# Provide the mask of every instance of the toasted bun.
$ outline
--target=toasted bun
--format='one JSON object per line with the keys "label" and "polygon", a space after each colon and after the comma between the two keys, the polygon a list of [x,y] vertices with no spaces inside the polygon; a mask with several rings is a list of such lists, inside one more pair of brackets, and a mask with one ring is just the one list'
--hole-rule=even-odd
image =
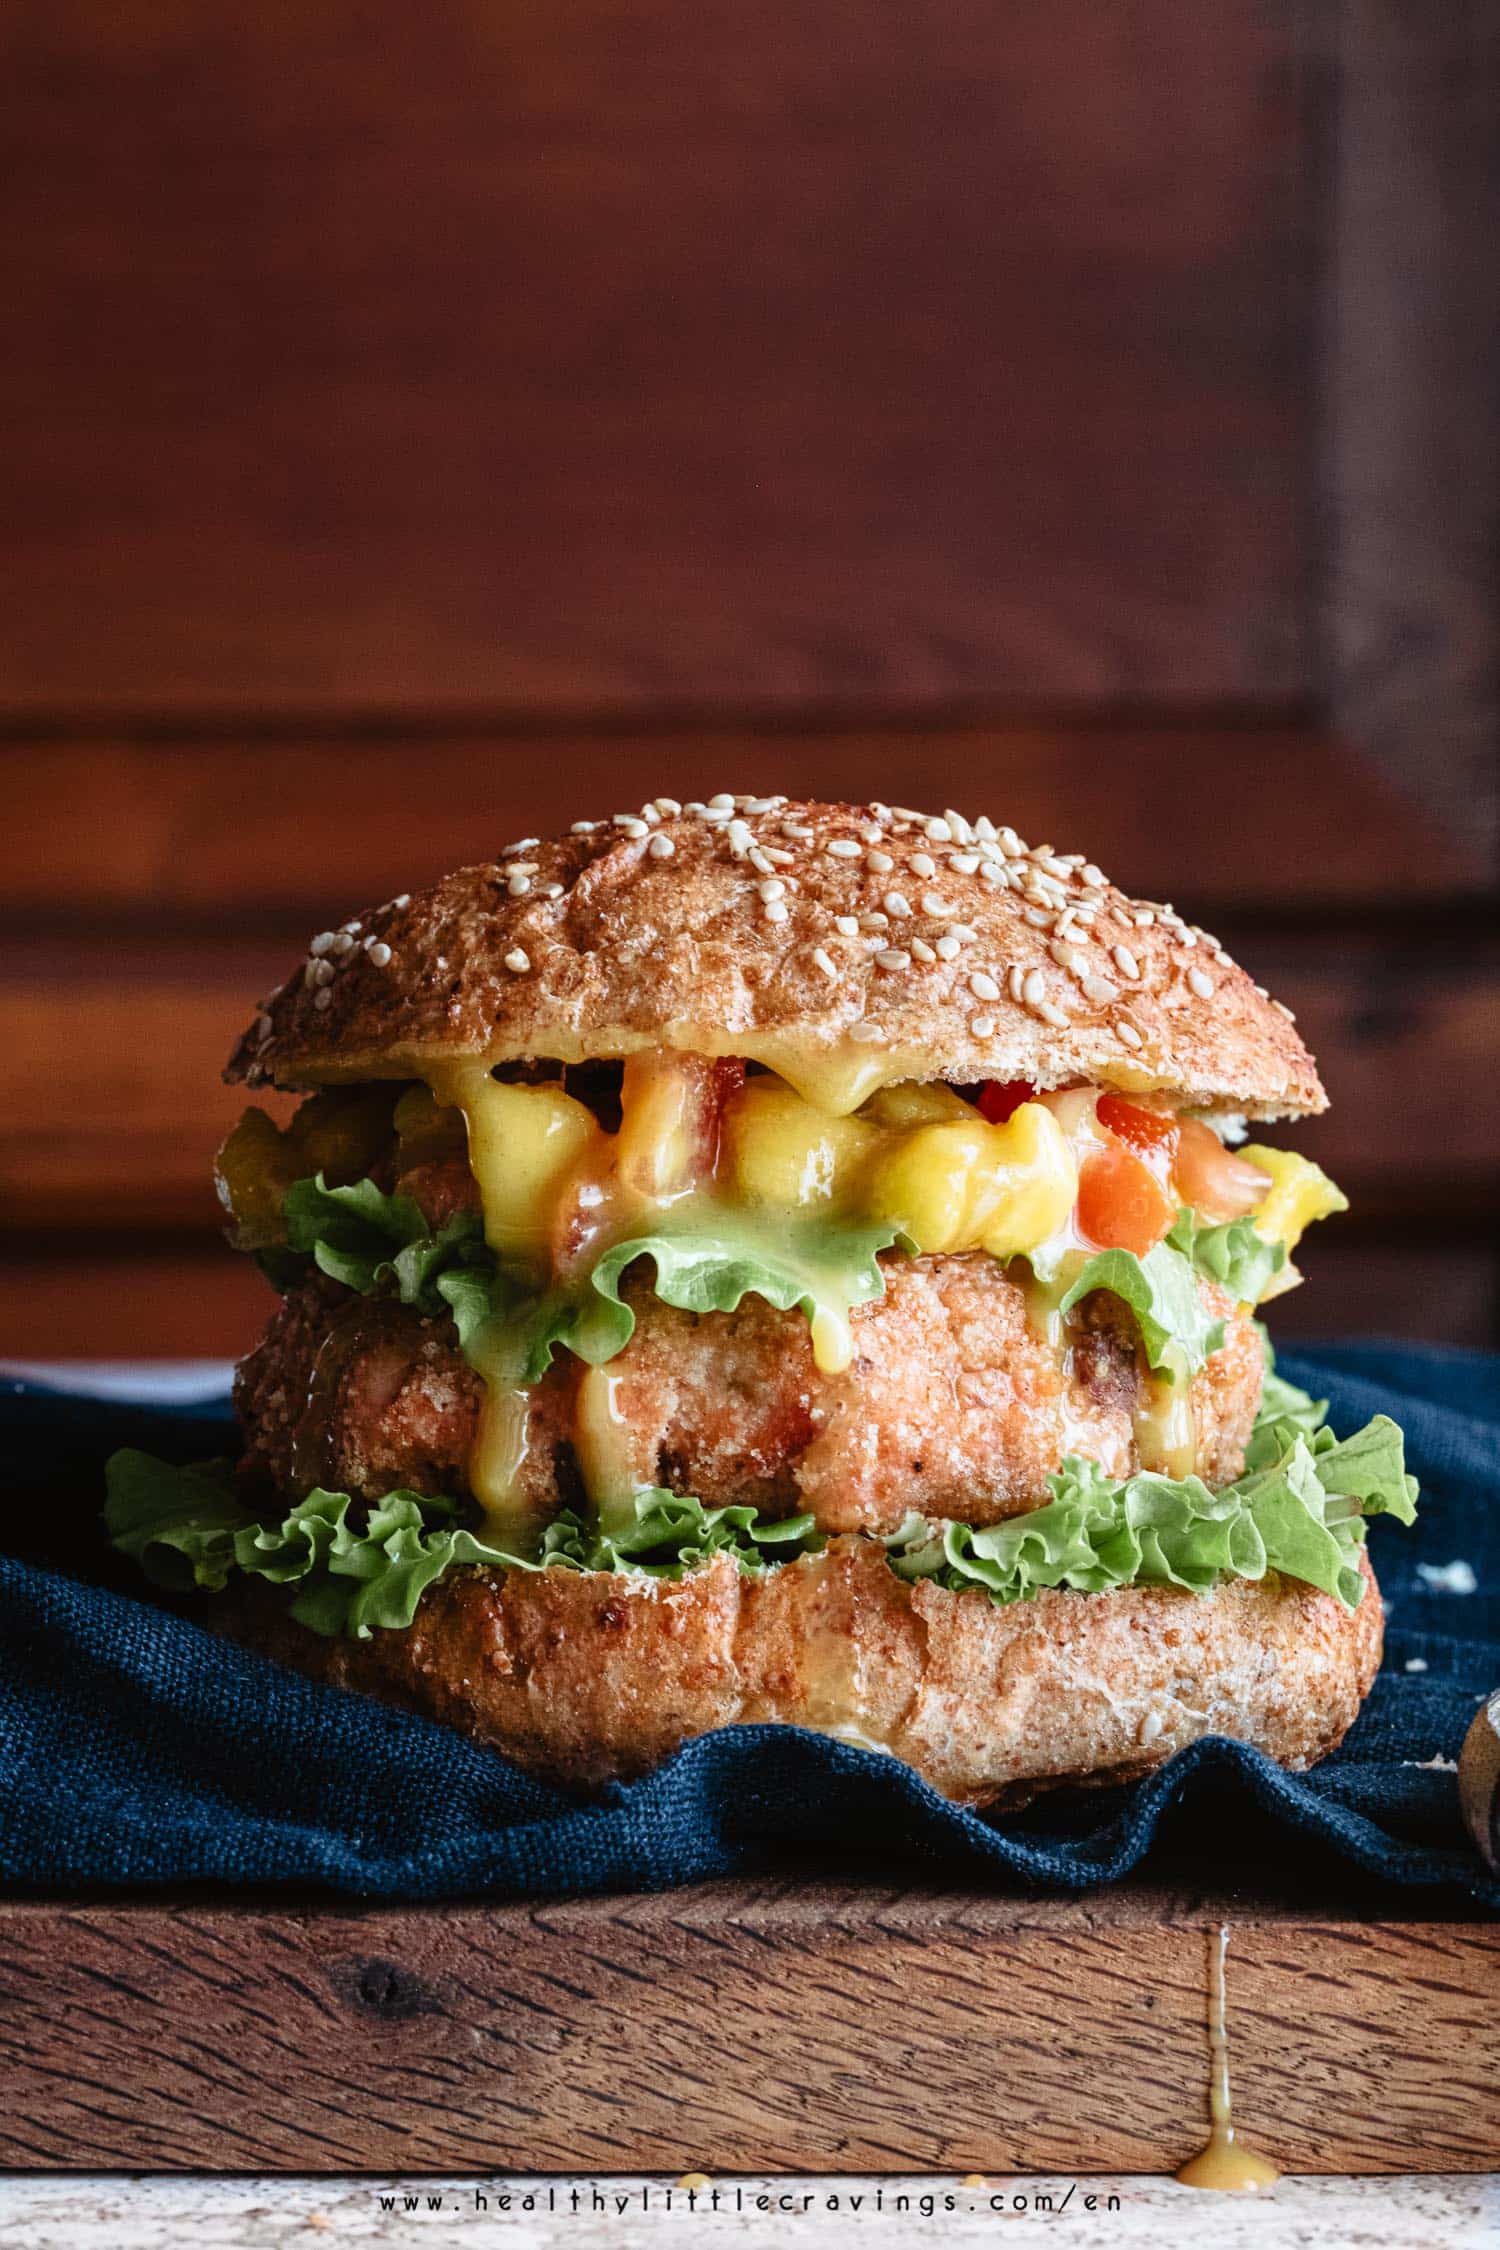
{"label": "toasted bun", "polygon": [[850,1107],[890,1079],[1027,1080],[1045,1089],[1081,1081],[1162,1095],[1187,1107],[1268,1117],[1316,1112],[1326,1105],[1315,1067],[1287,1015],[1206,935],[1163,906],[1128,900],[1093,866],[953,814],[931,820],[903,810],[742,798],[678,810],[670,799],[545,842],[530,840],[314,938],[308,957],[265,1006],[230,1061],[229,1078],[294,1088],[347,1079],[412,1076],[439,1059],[599,1059],[658,1045],[758,1059],[830,1107]]}
{"label": "toasted bun", "polygon": [[1381,1656],[1382,1605],[1366,1558],[1366,1596],[1355,1611],[1295,1580],[1232,1581],[1206,1597],[1155,1587],[1092,1595],[1057,1589],[1012,1605],[897,1578],[878,1543],[852,1535],[755,1581],[721,1557],[674,1583],[614,1574],[452,1572],[427,1594],[410,1629],[378,1632],[367,1642],[322,1639],[294,1623],[271,1595],[220,1610],[222,1629],[305,1672],[443,1720],[549,1781],[586,1787],[643,1774],[696,1734],[738,1723],[792,1723],[897,1755],[949,1797],[976,1804],[1016,1800],[1048,1785],[1120,1781],[1153,1768],[1191,1740],[1213,1732],[1246,1741],[1298,1769],[1336,1748],[1370,1688]]}

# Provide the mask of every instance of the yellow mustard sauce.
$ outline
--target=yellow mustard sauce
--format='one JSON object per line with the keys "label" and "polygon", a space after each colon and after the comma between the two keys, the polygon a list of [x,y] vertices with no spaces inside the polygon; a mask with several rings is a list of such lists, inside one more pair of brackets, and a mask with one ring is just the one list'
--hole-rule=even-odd
{"label": "yellow mustard sauce", "polygon": [[1273,2185],[1282,2176],[1274,2163],[1238,2139],[1233,2121],[1229,2066],[1226,1965],[1229,1936],[1227,1924],[1208,1932],[1208,2016],[1210,2055],[1209,2100],[1211,2131],[1205,2147],[1177,2171],[1175,2178],[1186,2186],[1223,2192],[1255,2192]]}

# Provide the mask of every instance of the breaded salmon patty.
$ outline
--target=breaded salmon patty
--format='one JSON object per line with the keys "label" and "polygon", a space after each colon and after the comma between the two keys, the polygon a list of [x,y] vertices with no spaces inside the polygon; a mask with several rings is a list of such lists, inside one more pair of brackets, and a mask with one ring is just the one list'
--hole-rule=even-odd
{"label": "breaded salmon patty", "polygon": [[[1116,1302],[1101,1292],[1080,1307],[1061,1354],[1038,1335],[1019,1282],[986,1254],[883,1258],[884,1296],[853,1312],[854,1359],[842,1374],[816,1368],[805,1319],[747,1295],[736,1312],[693,1315],[658,1302],[642,1278],[625,1289],[637,1326],[625,1351],[593,1375],[565,1352],[531,1393],[522,1489],[540,1521],[583,1498],[576,1448],[580,1384],[609,1380],[617,1467],[637,1482],[694,1494],[710,1506],[739,1500],[784,1512],[809,1509],[825,1531],[894,1531],[910,1510],[984,1526],[1046,1502],[1046,1477],[1068,1453],[1095,1459],[1116,1477],[1140,1467],[1134,1423],[1145,1391],[1138,1347]],[[314,1282],[285,1300],[237,1378],[236,1404],[249,1440],[244,1473],[285,1493],[320,1484],[372,1499],[398,1487],[462,1497],[484,1388],[447,1321]],[[1226,1339],[1191,1384],[1201,1476],[1215,1488],[1237,1477],[1261,1392],[1262,1354],[1253,1322],[1206,1281],[1204,1301],[1226,1320]]]}

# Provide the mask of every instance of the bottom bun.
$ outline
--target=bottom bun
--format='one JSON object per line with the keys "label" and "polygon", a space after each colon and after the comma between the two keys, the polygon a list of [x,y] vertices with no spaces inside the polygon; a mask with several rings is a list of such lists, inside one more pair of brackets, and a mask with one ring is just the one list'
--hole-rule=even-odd
{"label": "bottom bun", "polygon": [[1011,1605],[895,1576],[879,1543],[849,1535],[755,1580],[721,1557],[676,1581],[607,1573],[454,1571],[429,1590],[412,1625],[361,1641],[324,1639],[294,1622],[268,1591],[218,1606],[218,1628],[301,1671],[439,1719],[551,1781],[584,1787],[646,1773],[691,1737],[735,1723],[792,1723],[901,1758],[949,1798],[977,1805],[1020,1800],[1049,1785],[1115,1782],[1147,1772],[1194,1738],[1220,1733],[1255,1745],[1285,1765],[1301,1769],[1338,1746],[1379,1668],[1383,1627],[1378,1589],[1364,1553],[1365,1596],[1355,1611],[1297,1580],[1231,1581],[1207,1596],[1153,1586],[1092,1595],[1059,1588]]}

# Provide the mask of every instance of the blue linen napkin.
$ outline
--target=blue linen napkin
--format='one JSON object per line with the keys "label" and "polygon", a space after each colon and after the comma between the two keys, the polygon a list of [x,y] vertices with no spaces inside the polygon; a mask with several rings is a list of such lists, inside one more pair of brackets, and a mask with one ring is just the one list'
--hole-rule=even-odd
{"label": "blue linen napkin", "polygon": [[[185,1460],[232,1446],[225,1402],[169,1410],[102,1402],[17,1383],[0,1390],[6,1489],[0,1516],[0,1881],[42,1890],[210,1881],[234,1886],[313,1885],[370,1898],[532,1897],[670,1885],[802,1860],[888,1863],[894,1851],[919,1859],[928,1877],[1073,1890],[1119,1880],[1152,1852],[1193,1840],[1198,1870],[1232,1881],[1297,1854],[1347,1883],[1445,1890],[1500,1908],[1500,1889],[1467,1842],[1450,1768],[1478,1702],[1500,1682],[1500,1358],[1420,1347],[1350,1345],[1280,1362],[1290,1380],[1330,1400],[1333,1427],[1348,1431],[1382,1409],[1401,1421],[1424,1498],[1415,1530],[1377,1520],[1370,1542],[1389,1610],[1385,1668],[1341,1751],[1305,1776],[1288,1775],[1257,1751],[1217,1737],[1190,1746],[1152,1777],[1125,1789],[1043,1798],[1024,1815],[989,1818],[949,1804],[899,1762],[788,1727],[737,1727],[692,1742],[651,1777],[583,1800],[537,1782],[446,1728],[290,1674],[156,1603],[97,1531],[104,1455],[124,1443]],[[1470,1564],[1478,1589],[1463,1595],[1424,1579],[1421,1565]]]}

